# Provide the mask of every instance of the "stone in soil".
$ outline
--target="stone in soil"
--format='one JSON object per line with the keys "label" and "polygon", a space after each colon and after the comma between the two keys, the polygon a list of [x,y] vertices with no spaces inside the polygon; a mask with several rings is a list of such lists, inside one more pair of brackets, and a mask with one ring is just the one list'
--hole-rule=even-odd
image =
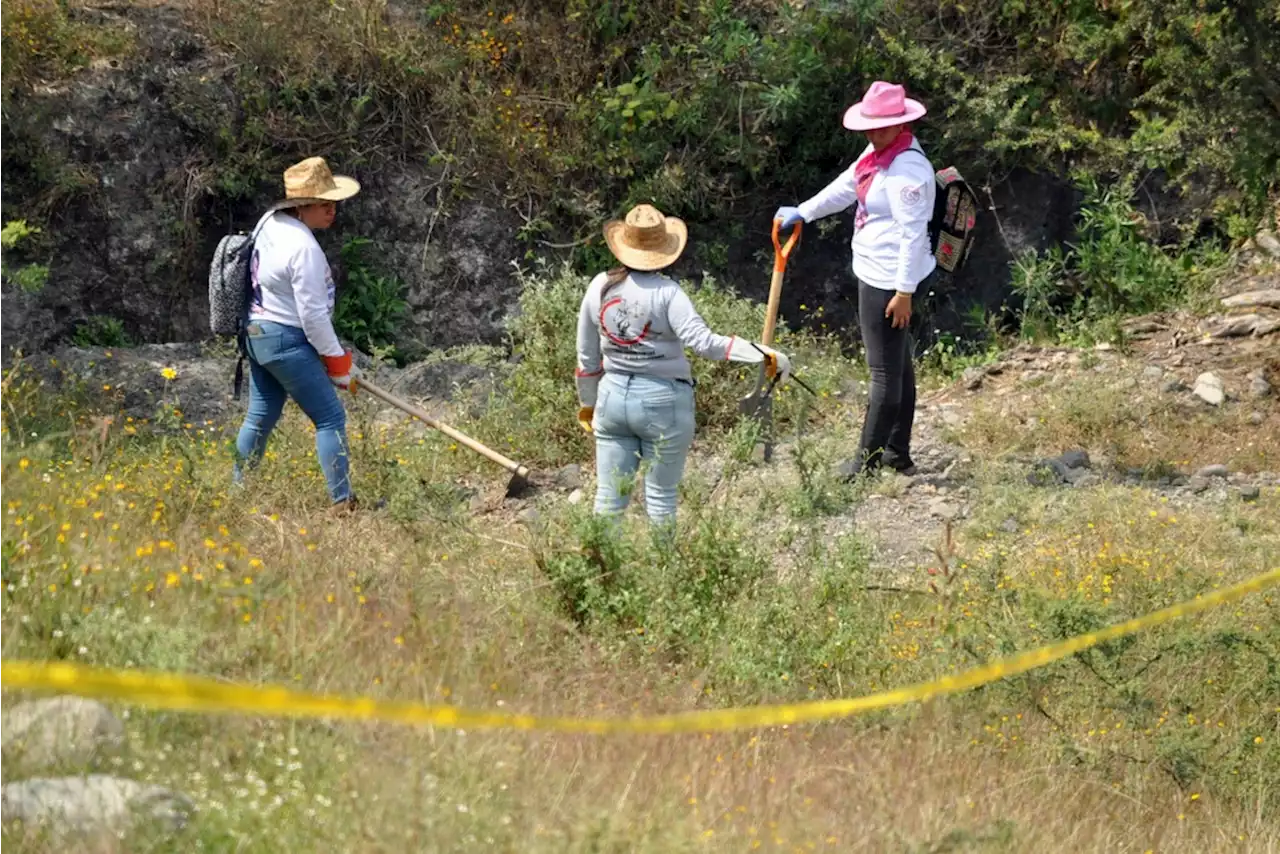
{"label": "stone in soil", "polygon": [[172,834],[185,826],[194,807],[189,798],[179,792],[126,779],[97,774],[79,777],[39,778],[5,784],[0,791],[0,808],[6,826],[21,822],[24,829],[46,831],[51,837],[64,840],[70,837],[91,838],[101,844],[109,844],[116,835],[127,832],[141,823]]}
{"label": "stone in soil", "polygon": [[1238,493],[1241,500],[1247,502],[1251,502],[1256,501],[1260,497],[1261,491],[1257,485],[1247,485],[1239,488]]}
{"label": "stone in soil", "polygon": [[1084,472],[1081,476],[1073,480],[1072,483],[1076,488],[1089,488],[1099,486],[1102,482],[1102,478],[1097,474],[1090,472]]}
{"label": "stone in soil", "polygon": [[954,520],[960,517],[962,513],[961,509],[957,504],[941,499],[935,499],[929,503],[929,514],[945,520]]}
{"label": "stone in soil", "polygon": [[574,489],[568,496],[567,501],[572,505],[580,504],[584,498],[584,494],[582,489]]}
{"label": "stone in soil", "polygon": [[1207,478],[1227,478],[1230,472],[1227,466],[1222,464],[1211,464],[1200,468],[1196,473],[1196,477]]}
{"label": "stone in soil", "polygon": [[966,388],[971,391],[977,391],[982,385],[987,372],[982,367],[970,367],[965,369],[962,375],[962,380]]}
{"label": "stone in soil", "polygon": [[559,469],[555,474],[555,479],[556,485],[560,488],[568,490],[573,490],[581,488],[583,484],[583,480],[582,467],[578,464],[569,464]]}
{"label": "stone in soil", "polygon": [[2,742],[5,763],[13,762],[29,773],[41,771],[58,766],[87,766],[96,759],[118,748],[123,739],[124,732],[122,724],[108,708],[97,702],[73,696],[58,696],[16,704],[4,713]]}
{"label": "stone in soil", "polygon": [[1247,376],[1249,380],[1249,393],[1252,398],[1257,399],[1265,398],[1271,395],[1272,391],[1272,387],[1263,369],[1257,369],[1250,372]]}
{"label": "stone in soil", "polygon": [[1223,381],[1216,375],[1210,372],[1206,372],[1198,375],[1192,392],[1207,404],[1214,406],[1219,406],[1224,402],[1226,397]]}
{"label": "stone in soil", "polygon": [[1196,475],[1190,478],[1187,483],[1187,487],[1192,493],[1199,494],[1205,492],[1210,486],[1210,482],[1208,478]]}

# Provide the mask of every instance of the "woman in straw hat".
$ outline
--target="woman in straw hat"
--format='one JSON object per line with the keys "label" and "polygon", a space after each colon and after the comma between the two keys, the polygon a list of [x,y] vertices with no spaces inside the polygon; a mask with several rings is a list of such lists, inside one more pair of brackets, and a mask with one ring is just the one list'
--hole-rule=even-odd
{"label": "woman in straw hat", "polygon": [[864,133],[869,143],[854,164],[816,195],[798,207],[780,207],[775,216],[786,227],[838,213],[856,204],[852,270],[858,282],[858,314],[872,379],[870,402],[856,458],[841,465],[840,473],[849,480],[884,465],[908,474],[915,470],[909,451],[916,396],[912,346],[908,329],[913,295],[936,268],[927,231],[935,200],[935,171],[912,133],[911,123],[927,113],[922,103],[905,97],[903,86],[877,81],[872,84],[863,99],[846,110],[843,127]]}
{"label": "woman in straw hat", "polygon": [[650,205],[634,207],[622,221],[609,221],[604,227],[604,240],[621,266],[593,278],[582,301],[577,334],[578,359],[576,377],[580,406],[578,421],[596,437],[597,490],[595,512],[607,516],[620,516],[630,501],[623,483],[635,473],[642,459],[649,463],[645,478],[645,506],[651,522],[669,524],[675,521],[678,488],[694,432],[694,385],[684,347],[705,358],[765,364],[771,376],[781,373],[780,382],[790,374],[790,362],[785,355],[738,338],[720,335],[710,330],[678,283],[659,272],[676,261],[686,247],[687,231],[684,221],[664,215]]}
{"label": "woman in straw hat", "polygon": [[351,351],[340,344],[332,324],[335,289],[330,266],[313,232],[333,225],[337,202],[353,197],[361,189],[356,179],[333,175],[324,159],[315,156],[289,167],[284,173],[285,199],[273,205],[259,224],[251,263],[252,296],[246,334],[246,347],[251,376],[249,408],[237,439],[236,483],[243,483],[243,468],[259,461],[287,398],[293,398],[315,425],[317,453],[335,511],[354,510],[355,500],[350,483],[344,409],[334,389],[348,389],[353,372]]}

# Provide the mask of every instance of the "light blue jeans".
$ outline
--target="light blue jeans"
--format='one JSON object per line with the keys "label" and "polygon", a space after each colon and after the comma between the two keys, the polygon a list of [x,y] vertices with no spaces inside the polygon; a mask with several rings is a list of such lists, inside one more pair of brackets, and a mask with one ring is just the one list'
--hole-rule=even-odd
{"label": "light blue jeans", "polygon": [[250,372],[250,397],[248,410],[237,439],[234,482],[243,483],[244,468],[254,466],[262,458],[268,438],[279,420],[287,398],[292,397],[316,426],[316,449],[331,500],[336,503],[352,497],[344,410],[322,360],[301,329],[273,322],[253,321],[248,325],[246,337]]}
{"label": "light blue jeans", "polygon": [[597,486],[595,513],[616,518],[624,512],[630,502],[630,486],[642,460],[647,463],[645,478],[645,508],[652,523],[673,524],[676,516],[677,494],[694,433],[695,415],[693,386],[683,382],[637,375],[608,373],[601,380],[592,424],[596,440]]}

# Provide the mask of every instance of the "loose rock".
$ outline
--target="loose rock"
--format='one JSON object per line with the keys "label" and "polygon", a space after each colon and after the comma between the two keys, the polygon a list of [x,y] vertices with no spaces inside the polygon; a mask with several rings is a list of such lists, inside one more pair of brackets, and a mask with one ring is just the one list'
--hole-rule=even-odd
{"label": "loose rock", "polygon": [[541,515],[537,508],[530,507],[522,510],[517,514],[517,521],[523,524],[531,526],[538,524],[541,519]]}
{"label": "loose rock", "polygon": [[935,499],[929,503],[929,512],[934,516],[947,520],[956,520],[961,514],[961,508],[956,504],[940,499]]}
{"label": "loose rock", "polygon": [[5,762],[14,762],[30,774],[57,766],[85,767],[101,756],[119,747],[124,735],[123,725],[107,707],[97,702],[73,696],[59,696],[17,704],[3,714],[2,743]]}
{"label": "loose rock", "polygon": [[1223,299],[1221,302],[1224,307],[1231,308],[1280,308],[1280,288],[1251,291],[1234,295]]}
{"label": "loose rock", "polygon": [[1216,375],[1206,371],[1198,376],[1193,389],[1193,393],[1202,400],[1212,406],[1220,406],[1225,400],[1225,390],[1222,380]]}
{"label": "loose rock", "polygon": [[584,492],[580,489],[574,489],[569,495],[567,499],[571,505],[576,505],[581,503],[584,497]]}
{"label": "loose rock", "polygon": [[962,376],[962,380],[966,388],[971,391],[977,391],[982,385],[987,372],[982,368],[977,366],[964,369]]}
{"label": "loose rock", "polygon": [[1202,478],[1227,478],[1229,474],[1229,470],[1227,466],[1222,464],[1211,464],[1201,468],[1196,472],[1196,476]]}
{"label": "loose rock", "polygon": [[1069,468],[1086,468],[1090,467],[1090,459],[1088,453],[1082,449],[1076,449],[1064,452],[1058,459],[1065,466]]}
{"label": "loose rock", "polygon": [[1219,339],[1250,336],[1261,337],[1268,335],[1280,329],[1280,320],[1272,319],[1256,314],[1247,314],[1233,317],[1220,318],[1215,326],[1210,332],[1211,337]]}
{"label": "loose rock", "polygon": [[1270,396],[1272,392],[1272,387],[1263,369],[1256,369],[1247,375],[1250,383],[1249,388],[1250,397],[1257,399],[1265,398]]}
{"label": "loose rock", "polygon": [[1239,488],[1238,493],[1241,500],[1247,502],[1251,502],[1256,501],[1260,497],[1261,491],[1257,485],[1247,485]]}
{"label": "loose rock", "polygon": [[582,467],[575,463],[564,466],[555,473],[555,477],[556,485],[563,489],[572,490],[579,489],[583,484]]}
{"label": "loose rock", "polygon": [[1266,253],[1276,258],[1280,258],[1280,239],[1276,234],[1266,231],[1262,231],[1257,234],[1255,238],[1255,244]]}
{"label": "loose rock", "polygon": [[1187,487],[1192,493],[1199,494],[1205,492],[1210,486],[1209,478],[1198,475],[1194,475],[1187,481]]}
{"label": "loose rock", "polygon": [[54,837],[65,839],[70,836],[103,838],[125,832],[143,822],[172,834],[184,827],[194,807],[189,798],[179,792],[106,775],[90,775],[84,777],[38,778],[6,784],[0,791],[0,810],[5,824],[20,822],[27,828],[44,828]]}

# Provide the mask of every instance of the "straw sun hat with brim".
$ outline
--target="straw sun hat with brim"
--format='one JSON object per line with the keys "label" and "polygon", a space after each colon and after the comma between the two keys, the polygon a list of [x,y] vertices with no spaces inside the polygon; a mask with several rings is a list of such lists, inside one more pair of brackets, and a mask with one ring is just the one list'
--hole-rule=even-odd
{"label": "straw sun hat with brim", "polygon": [[630,209],[624,220],[614,220],[606,223],[603,229],[604,238],[612,254],[626,267],[642,271],[652,271],[664,268],[675,262],[683,252],[687,242],[687,227],[683,221],[674,217],[667,217],[651,205],[643,204]]}
{"label": "straw sun hat with brim", "polygon": [[351,198],[360,191],[360,184],[353,178],[332,173],[326,161],[320,157],[311,157],[289,167],[284,173],[285,199],[273,204],[273,209],[284,209],[306,205],[340,201]]}

